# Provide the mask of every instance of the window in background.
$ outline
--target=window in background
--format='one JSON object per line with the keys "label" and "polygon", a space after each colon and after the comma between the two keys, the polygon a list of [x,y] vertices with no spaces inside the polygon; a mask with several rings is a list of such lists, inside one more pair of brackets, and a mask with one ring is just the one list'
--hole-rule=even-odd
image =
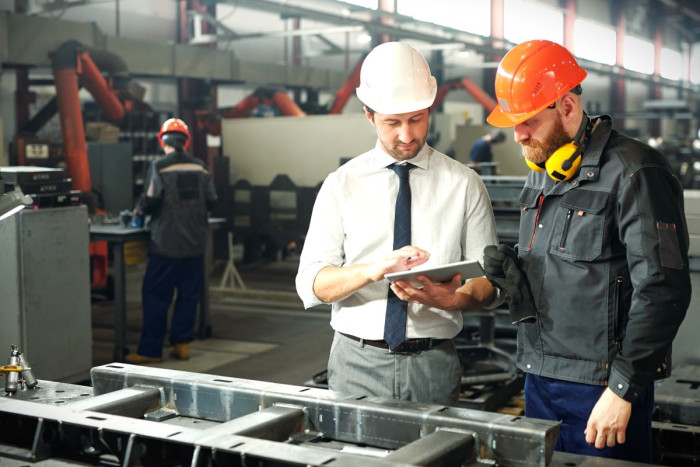
{"label": "window in background", "polygon": [[504,33],[505,39],[517,44],[528,40],[541,39],[549,40],[563,45],[563,17],[562,13],[555,9],[542,6],[521,0],[505,0],[504,5]]}
{"label": "window in background", "polygon": [[342,0],[346,3],[347,3],[367,8],[373,9],[377,9],[378,4],[377,0]]}
{"label": "window in background", "polygon": [[574,55],[581,58],[609,65],[615,65],[616,61],[616,33],[614,29],[608,26],[582,19],[576,19],[574,27]]}
{"label": "window in background", "polygon": [[700,84],[700,43],[696,43],[691,47],[690,60],[690,81],[695,84]]}
{"label": "window in background", "polygon": [[490,36],[491,14],[491,0],[473,0],[456,2],[452,0],[432,0],[428,2],[424,0],[398,0],[397,9],[398,14],[409,16],[421,21],[429,22],[483,36]]}
{"label": "window in background", "polygon": [[684,73],[682,56],[680,52],[666,48],[662,48],[660,59],[660,75],[664,78],[675,80],[679,80],[683,78]]}
{"label": "window in background", "polygon": [[651,42],[631,36],[625,36],[623,40],[623,66],[627,69],[648,74],[653,74],[654,70],[654,46]]}

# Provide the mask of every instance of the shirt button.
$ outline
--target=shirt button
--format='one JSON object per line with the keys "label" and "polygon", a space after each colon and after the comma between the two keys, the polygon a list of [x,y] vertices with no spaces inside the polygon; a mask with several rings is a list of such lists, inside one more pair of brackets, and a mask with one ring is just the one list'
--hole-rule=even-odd
{"label": "shirt button", "polygon": [[588,171],[587,173],[587,177],[589,178],[593,178],[595,176],[595,172],[593,171]]}
{"label": "shirt button", "polygon": [[538,224],[538,228],[541,228],[539,229],[543,228],[543,224],[539,223],[541,224]]}
{"label": "shirt button", "polygon": [[618,389],[622,390],[624,386],[622,386],[624,385],[620,383],[619,385],[618,383]]}
{"label": "shirt button", "polygon": [[531,364],[527,364],[526,367],[527,369],[531,369]]}

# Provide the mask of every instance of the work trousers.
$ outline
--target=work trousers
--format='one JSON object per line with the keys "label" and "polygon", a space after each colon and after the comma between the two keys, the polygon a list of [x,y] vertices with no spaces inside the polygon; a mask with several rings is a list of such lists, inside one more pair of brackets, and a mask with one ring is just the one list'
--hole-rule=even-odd
{"label": "work trousers", "polygon": [[170,330],[170,344],[185,343],[194,341],[194,328],[204,271],[204,256],[189,258],[170,258],[149,252],[149,258],[142,286],[143,323],[140,344],[137,351],[140,355],[158,358],[162,357],[162,347],[167,328],[168,312],[176,290],[177,294],[172,316]]}
{"label": "work trousers", "polygon": [[374,396],[407,400],[440,405],[457,406],[461,383],[461,368],[454,341],[448,340],[429,350],[413,353],[392,353],[387,349],[377,348],[351,339],[336,332],[330,352],[327,375],[330,389],[339,393],[366,396]]}
{"label": "work trousers", "polygon": [[593,408],[605,389],[605,387],[563,381],[530,374],[526,374],[525,393],[526,416],[562,422],[555,450],[570,453],[646,463],[652,463],[652,434],[651,427],[654,396],[653,384],[649,385],[632,404],[631,416],[627,426],[625,443],[599,449],[586,442],[584,432],[589,417]]}

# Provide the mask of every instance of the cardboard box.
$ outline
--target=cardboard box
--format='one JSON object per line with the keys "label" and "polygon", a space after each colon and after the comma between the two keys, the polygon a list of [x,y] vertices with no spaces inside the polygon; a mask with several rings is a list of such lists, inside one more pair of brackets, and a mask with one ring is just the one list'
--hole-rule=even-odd
{"label": "cardboard box", "polygon": [[135,240],[137,241],[125,242],[124,245],[124,262],[126,266],[132,266],[146,263],[148,259],[148,242],[145,240]]}
{"label": "cardboard box", "polygon": [[86,124],[85,134],[87,140],[103,143],[114,143],[118,142],[120,129],[116,126],[108,123],[100,122],[91,122]]}

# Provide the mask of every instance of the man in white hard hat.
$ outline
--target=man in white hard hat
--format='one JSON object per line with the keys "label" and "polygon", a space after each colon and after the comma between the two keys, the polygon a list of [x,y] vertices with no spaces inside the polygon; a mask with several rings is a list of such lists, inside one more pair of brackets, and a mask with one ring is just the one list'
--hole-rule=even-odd
{"label": "man in white hard hat", "polygon": [[369,122],[376,130],[378,139],[374,148],[348,162],[327,177],[317,197],[296,280],[297,291],[306,308],[325,303],[332,303],[331,325],[335,333],[328,364],[329,389],[347,394],[385,397],[456,406],[459,396],[461,368],[453,340],[462,328],[462,311],[490,306],[498,302],[497,292],[483,276],[463,282],[459,273],[446,283],[434,284],[426,276],[419,276],[423,287],[418,289],[401,280],[390,285],[383,276],[388,273],[407,270],[419,265],[438,265],[470,259],[481,261],[484,247],[497,242],[494,217],[485,187],[474,171],[429,147],[426,143],[431,105],[435,99],[437,84],[423,55],[405,43],[389,42],[378,46],[369,53],[362,65],[360,87],[356,89]]}

